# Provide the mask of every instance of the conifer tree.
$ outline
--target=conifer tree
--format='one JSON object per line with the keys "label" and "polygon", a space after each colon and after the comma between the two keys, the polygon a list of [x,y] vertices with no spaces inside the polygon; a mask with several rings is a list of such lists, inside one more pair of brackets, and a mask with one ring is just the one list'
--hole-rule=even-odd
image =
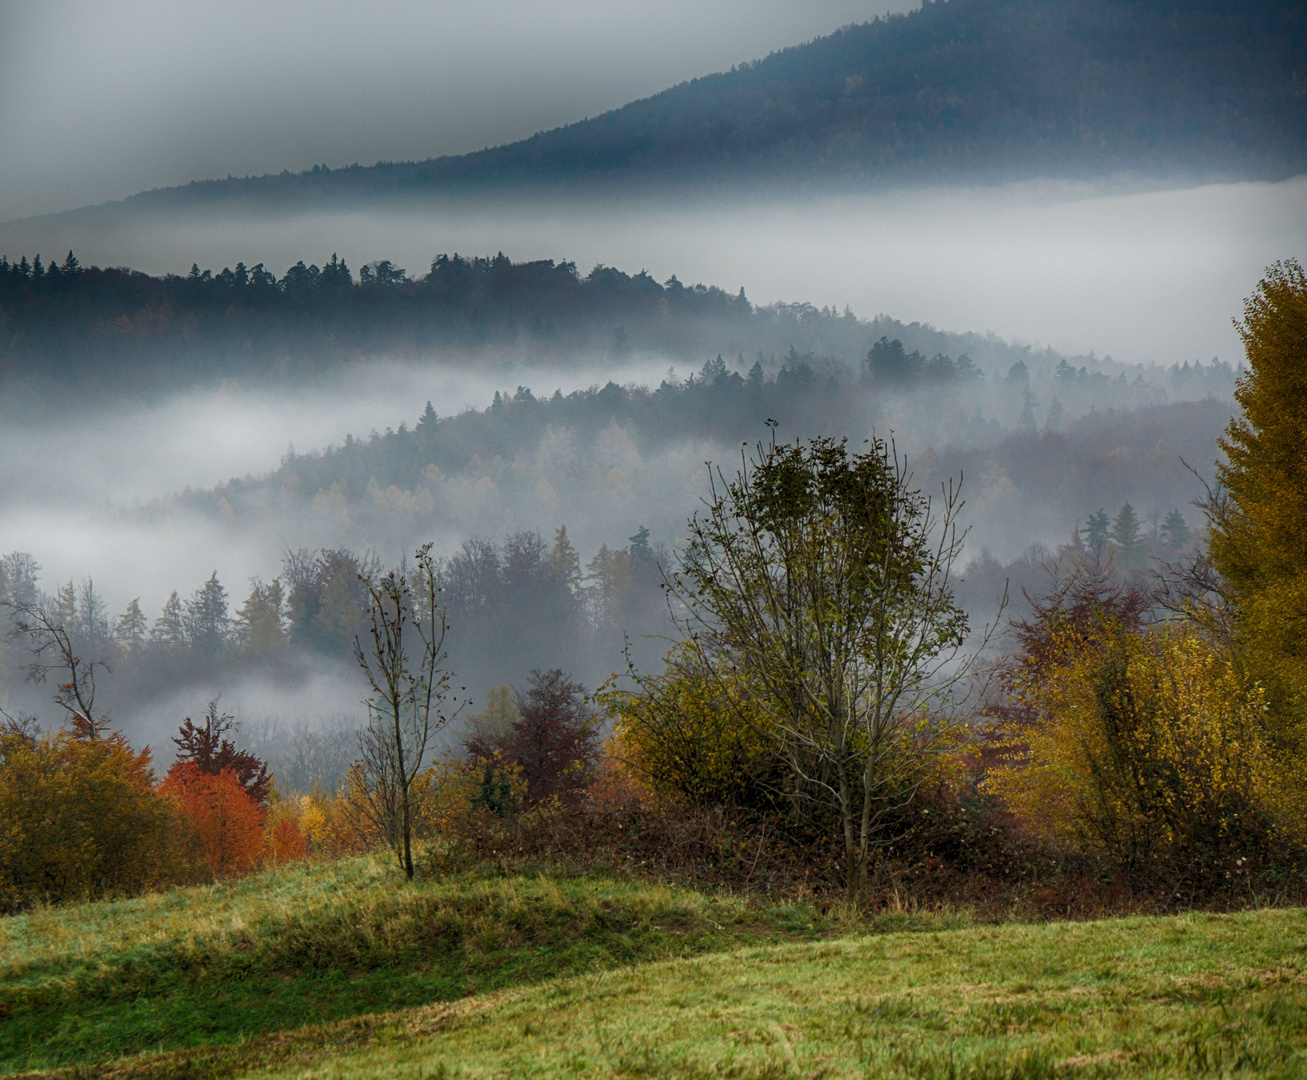
{"label": "conifer tree", "polygon": [[115,626],[115,636],[120,644],[128,650],[134,650],[142,644],[149,621],[140,607],[139,598],[132,598],[123,614],[118,617]]}
{"label": "conifer tree", "polygon": [[1084,538],[1089,547],[1096,551],[1100,551],[1106,543],[1109,537],[1111,529],[1111,522],[1104,509],[1100,508],[1098,512],[1089,516],[1084,532]]}
{"label": "conifer tree", "polygon": [[151,640],[155,645],[168,649],[177,649],[186,644],[186,638],[182,606],[177,591],[173,590],[165,602],[159,616],[155,621],[151,630]]}
{"label": "conifer tree", "polygon": [[1249,365],[1234,394],[1244,413],[1232,421],[1220,443],[1227,460],[1216,472],[1229,498],[1213,517],[1210,559],[1225,581],[1227,597],[1236,612],[1236,635],[1249,669],[1266,683],[1272,710],[1286,720],[1290,709],[1307,721],[1307,528],[1307,313],[1307,274],[1295,260],[1273,265],[1244,307],[1244,318],[1239,327]]}
{"label": "conifer tree", "polygon": [[1113,522],[1110,536],[1120,552],[1122,563],[1127,566],[1132,565],[1143,543],[1140,533],[1140,523],[1137,513],[1128,501],[1123,504]]}
{"label": "conifer tree", "polygon": [[1182,549],[1187,546],[1191,538],[1192,534],[1188,524],[1182,513],[1177,508],[1171,510],[1163,521],[1160,530],[1160,536],[1164,543],[1173,548]]}

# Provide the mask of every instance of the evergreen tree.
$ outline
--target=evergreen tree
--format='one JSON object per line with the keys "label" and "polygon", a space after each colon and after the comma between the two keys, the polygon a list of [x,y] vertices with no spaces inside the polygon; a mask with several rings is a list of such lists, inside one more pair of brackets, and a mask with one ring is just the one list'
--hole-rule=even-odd
{"label": "evergreen tree", "polygon": [[1023,392],[1023,405],[1017,428],[1018,432],[1029,435],[1035,433],[1037,429],[1034,410],[1039,404],[1039,400],[1027,387]]}
{"label": "evergreen tree", "polygon": [[138,649],[144,640],[148,621],[139,604],[139,598],[133,598],[123,613],[117,619],[114,630],[114,636],[122,647],[130,651]]}
{"label": "evergreen tree", "polygon": [[1119,550],[1123,565],[1130,566],[1137,557],[1143,546],[1143,540],[1140,534],[1140,520],[1132,505],[1127,501],[1122,506],[1112,523],[1111,538]]}
{"label": "evergreen tree", "polygon": [[1104,509],[1100,508],[1098,512],[1089,516],[1084,530],[1084,538],[1087,545],[1096,552],[1101,552],[1109,538],[1111,529],[1111,521]]}
{"label": "evergreen tree", "polygon": [[227,592],[218,580],[215,570],[211,576],[193,595],[186,605],[184,623],[187,640],[193,649],[210,656],[219,651],[230,637],[231,625]]}
{"label": "evergreen tree", "polygon": [[438,424],[438,417],[429,399],[424,410],[416,425],[415,432],[424,438],[428,438],[434,435]]}
{"label": "evergreen tree", "polygon": [[1240,329],[1249,365],[1234,394],[1244,413],[1231,421],[1220,444],[1228,461],[1216,470],[1229,501],[1213,515],[1210,560],[1223,578],[1237,618],[1235,632],[1247,664],[1267,686],[1273,710],[1286,720],[1291,710],[1307,723],[1307,516],[1307,276],[1299,263],[1291,261],[1271,267],[1246,305]]}
{"label": "evergreen tree", "polygon": [[1160,527],[1159,534],[1163,543],[1172,548],[1181,549],[1187,546],[1190,541],[1192,534],[1186,520],[1181,512],[1177,509],[1173,509],[1168,514]]}
{"label": "evergreen tree", "polygon": [[1061,431],[1065,416],[1065,409],[1055,394],[1048,409],[1045,421],[1045,429],[1050,432],[1057,432]]}
{"label": "evergreen tree", "polygon": [[176,590],[173,590],[163,605],[161,612],[151,628],[151,642],[160,647],[171,650],[179,649],[186,644],[186,634],[182,604]]}

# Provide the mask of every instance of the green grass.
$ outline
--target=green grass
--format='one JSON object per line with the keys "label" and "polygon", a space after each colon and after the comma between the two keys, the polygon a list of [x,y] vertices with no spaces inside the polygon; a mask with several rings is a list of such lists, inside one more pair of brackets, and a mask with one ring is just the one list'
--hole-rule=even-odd
{"label": "green grass", "polygon": [[460,1002],[268,1037],[243,1045],[144,1058],[78,1074],[161,1080],[184,1077],[740,1077],[976,1078],[982,1080],[1050,1080],[1055,1077],[1301,1077],[1307,1072],[1307,913],[1296,910],[871,935],[859,933],[828,941],[763,947],[573,977]]}
{"label": "green grass", "polygon": [[[405,884],[385,861],[358,859],[318,865],[303,864],[209,887],[184,889],[128,901],[56,907],[0,920],[0,1071],[102,1061],[132,1053],[237,1041],[279,1030],[479,995],[561,976],[666,958],[733,949],[746,942],[812,939],[838,932],[849,923],[801,905],[754,906],[744,900],[622,879],[471,875]],[[949,920],[921,915],[918,925],[947,925]]]}
{"label": "green grass", "polygon": [[228,884],[123,902],[50,909],[0,921],[1,1047],[6,1068],[74,1066],[63,1075],[163,1080],[204,1077],[861,1077],[1014,1080],[1063,1077],[1307,1077],[1307,911],[1293,909],[1063,923],[976,925],[954,916],[824,917],[801,905],[756,908],[745,900],[617,879],[470,876],[403,887],[382,863],[358,860],[279,871]]}

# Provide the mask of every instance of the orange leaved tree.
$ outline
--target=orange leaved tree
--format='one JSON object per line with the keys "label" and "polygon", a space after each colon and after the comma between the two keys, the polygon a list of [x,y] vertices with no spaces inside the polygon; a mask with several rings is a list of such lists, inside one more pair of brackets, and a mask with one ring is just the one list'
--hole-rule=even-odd
{"label": "orange leaved tree", "polygon": [[180,761],[172,767],[163,786],[164,792],[175,798],[194,855],[217,877],[251,870],[264,851],[264,813],[255,801],[247,794],[234,770],[228,768],[216,774],[204,773],[194,762]]}

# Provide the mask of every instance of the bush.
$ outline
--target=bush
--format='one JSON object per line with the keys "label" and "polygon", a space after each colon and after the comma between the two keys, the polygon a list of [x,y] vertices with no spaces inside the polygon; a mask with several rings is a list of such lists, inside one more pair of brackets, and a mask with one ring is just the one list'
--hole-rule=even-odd
{"label": "bush", "polygon": [[668,652],[666,672],[660,676],[637,676],[638,693],[609,688],[600,698],[617,721],[615,752],[655,791],[701,810],[726,809],[756,818],[769,813],[774,820],[791,815],[794,807],[784,796],[794,785],[778,748],[778,735],[768,737],[769,719],[744,695],[732,695],[731,689],[702,668],[693,649],[683,642]]}
{"label": "bush", "polygon": [[177,823],[171,804],[155,793],[149,751],[134,752],[119,735],[83,740],[62,732],[35,737],[11,730],[0,735],[0,910],[13,910],[37,902],[52,902],[134,893],[173,881],[182,868],[174,838]]}
{"label": "bush", "polygon": [[1009,760],[990,771],[987,788],[1046,836],[1119,869],[1137,886],[1208,892],[1245,879],[1254,866],[1279,857],[1291,846],[1299,823],[1287,809],[1266,739],[1262,691],[1242,678],[1233,664],[1190,627],[1134,628],[1103,606],[1088,620],[1049,617],[1037,662],[1030,653],[1009,674],[1009,687],[1027,716],[1005,729]]}

